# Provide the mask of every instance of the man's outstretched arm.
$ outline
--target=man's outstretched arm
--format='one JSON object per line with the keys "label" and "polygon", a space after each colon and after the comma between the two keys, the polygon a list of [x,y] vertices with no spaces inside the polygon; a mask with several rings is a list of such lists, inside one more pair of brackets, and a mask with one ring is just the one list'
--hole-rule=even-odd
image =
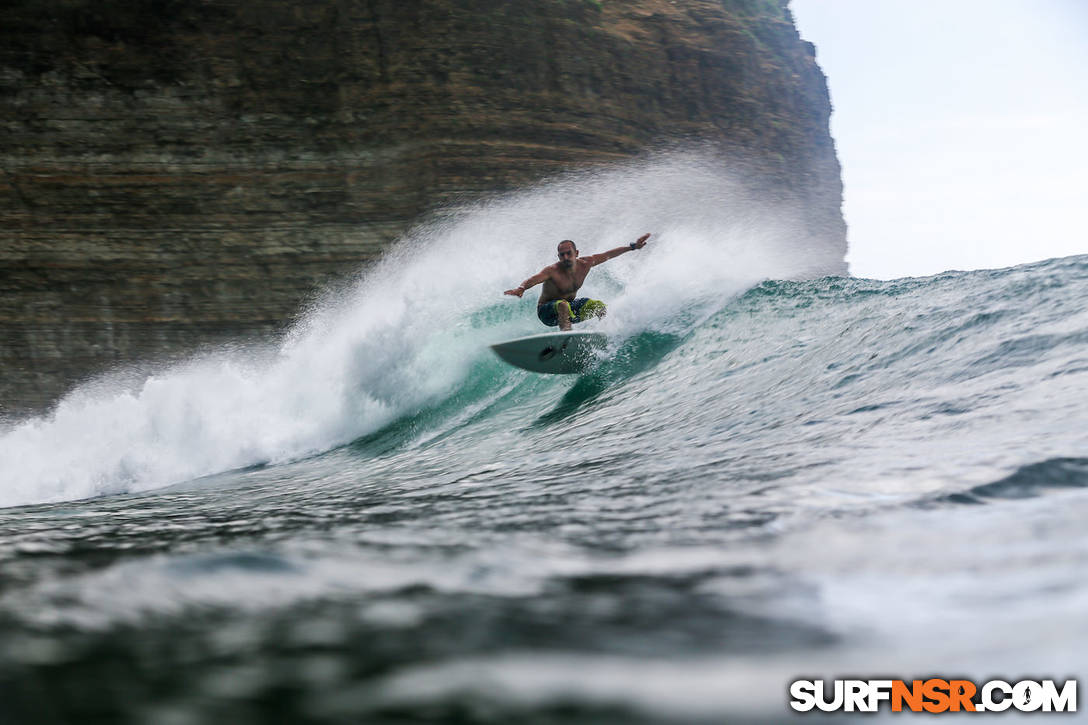
{"label": "man's outstretched arm", "polygon": [[534,286],[547,280],[550,276],[550,267],[545,269],[529,278],[516,288],[504,291],[504,295],[509,295],[516,296],[520,298],[525,291]]}
{"label": "man's outstretched arm", "polygon": [[638,238],[636,241],[627,246],[619,247],[599,254],[591,255],[581,258],[587,261],[593,266],[600,264],[608,260],[628,252],[640,249],[646,245],[646,241],[652,234],[648,233]]}

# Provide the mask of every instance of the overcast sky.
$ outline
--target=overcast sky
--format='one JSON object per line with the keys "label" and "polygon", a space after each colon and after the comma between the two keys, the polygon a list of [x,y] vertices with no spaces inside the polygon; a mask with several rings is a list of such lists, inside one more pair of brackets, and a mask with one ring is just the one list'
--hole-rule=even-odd
{"label": "overcast sky", "polygon": [[1088,252],[1088,0],[791,0],[790,6],[802,36],[817,46],[817,60],[828,79],[833,107],[831,126],[843,172],[851,272],[856,276],[880,278],[927,275],[950,269],[992,268]]}

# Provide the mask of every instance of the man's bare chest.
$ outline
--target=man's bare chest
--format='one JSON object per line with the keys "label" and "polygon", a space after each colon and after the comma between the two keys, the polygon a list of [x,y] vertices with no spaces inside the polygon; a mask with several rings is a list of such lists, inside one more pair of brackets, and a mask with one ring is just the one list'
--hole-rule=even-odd
{"label": "man's bare chest", "polygon": [[574,292],[578,290],[585,280],[587,270],[576,269],[569,272],[562,270],[555,272],[552,276],[550,281],[553,283],[557,290],[564,292]]}

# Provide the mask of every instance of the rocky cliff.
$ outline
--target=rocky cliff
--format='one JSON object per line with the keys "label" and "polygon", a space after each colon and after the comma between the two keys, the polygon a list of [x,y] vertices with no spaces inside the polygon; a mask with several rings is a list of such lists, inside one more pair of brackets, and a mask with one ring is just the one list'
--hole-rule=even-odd
{"label": "rocky cliff", "polygon": [[798,37],[784,0],[142,0],[12,0],[0,13],[0,403],[10,413],[45,407],[74,382],[118,362],[170,358],[206,343],[272,333],[282,328],[316,287],[359,266],[426,213],[452,201],[516,186],[563,169],[624,159],[676,139],[710,142],[752,163],[752,178],[808,205],[812,236],[845,251],[839,170],[828,128],[830,101],[811,46]]}

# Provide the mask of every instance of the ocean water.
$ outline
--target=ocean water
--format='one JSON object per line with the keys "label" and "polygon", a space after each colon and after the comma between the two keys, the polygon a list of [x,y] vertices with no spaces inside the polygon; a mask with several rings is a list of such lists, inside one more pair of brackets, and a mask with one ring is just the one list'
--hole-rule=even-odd
{"label": "ocean water", "polygon": [[[1085,671],[1088,632],[1088,255],[1008,268],[885,281],[844,277],[840,254],[809,241],[802,214],[752,197],[719,168],[691,158],[674,158],[542,186],[459,211],[419,229],[355,280],[319,295],[282,340],[203,351],[184,365],[104,377],[71,392],[48,416],[7,424],[0,440],[0,722],[45,722],[777,722],[788,716],[788,683],[796,678],[957,676],[972,679],[1072,678]],[[538,376],[504,365],[486,344],[539,331],[532,301],[500,294],[549,262],[559,239],[574,238],[584,254],[619,246],[649,230],[650,245],[593,270],[584,291],[609,302],[609,317],[590,324],[613,341],[581,376]]]}

